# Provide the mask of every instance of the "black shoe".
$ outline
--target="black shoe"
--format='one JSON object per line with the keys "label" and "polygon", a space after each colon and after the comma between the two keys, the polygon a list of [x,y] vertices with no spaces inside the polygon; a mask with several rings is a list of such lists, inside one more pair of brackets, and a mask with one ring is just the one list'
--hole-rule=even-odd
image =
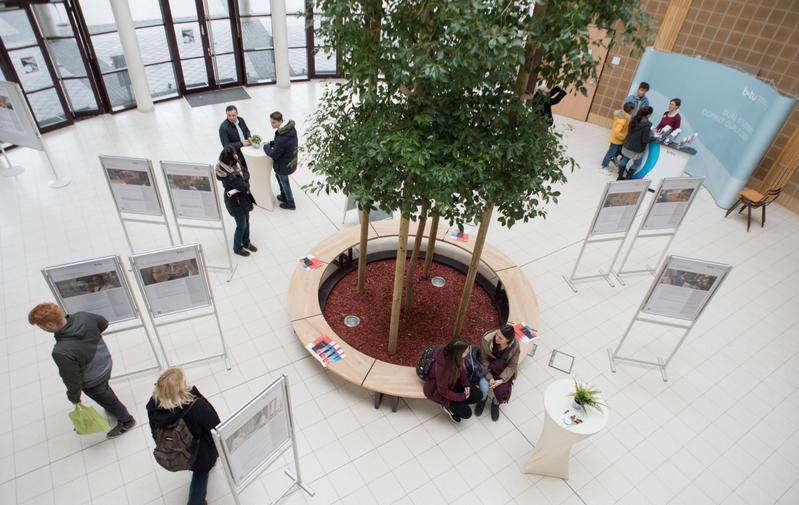
{"label": "black shoe", "polygon": [[446,417],[449,417],[452,422],[456,423],[460,423],[461,420],[460,417],[455,414],[449,409],[446,407],[442,405],[440,405],[441,410],[444,412]]}
{"label": "black shoe", "polygon": [[237,251],[234,251],[234,254],[246,257],[250,255],[249,251],[247,251],[247,250],[243,248]]}
{"label": "black shoe", "polygon": [[500,413],[498,404],[492,401],[491,406],[491,417],[492,421],[497,421]]}
{"label": "black shoe", "polygon": [[279,205],[280,208],[290,210],[295,210],[296,208],[295,204],[293,203],[288,203],[284,202]]}
{"label": "black shoe", "polygon": [[475,404],[474,413],[474,415],[478,417],[481,416],[484,410],[486,403],[487,400],[482,400]]}
{"label": "black shoe", "polygon": [[257,252],[258,250],[259,249],[255,246],[251,244],[247,246],[244,246],[244,249],[246,249],[250,251],[251,252]]}
{"label": "black shoe", "polygon": [[130,420],[124,423],[118,422],[116,426],[110,430],[107,434],[107,438],[112,439],[120,436],[131,429],[136,425],[135,419],[131,418]]}
{"label": "black shoe", "polygon": [[277,200],[281,202],[286,202],[286,201],[285,197],[281,194],[276,196]]}

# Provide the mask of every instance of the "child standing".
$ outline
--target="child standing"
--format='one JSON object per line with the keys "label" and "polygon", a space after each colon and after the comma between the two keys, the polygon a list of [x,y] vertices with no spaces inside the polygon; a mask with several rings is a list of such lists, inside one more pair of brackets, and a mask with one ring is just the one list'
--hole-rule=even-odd
{"label": "child standing", "polygon": [[629,123],[632,111],[636,107],[632,102],[628,102],[623,105],[622,110],[615,111],[614,118],[610,135],[610,145],[602,161],[602,168],[607,170],[609,162],[617,157],[621,153],[621,149],[628,132]]}

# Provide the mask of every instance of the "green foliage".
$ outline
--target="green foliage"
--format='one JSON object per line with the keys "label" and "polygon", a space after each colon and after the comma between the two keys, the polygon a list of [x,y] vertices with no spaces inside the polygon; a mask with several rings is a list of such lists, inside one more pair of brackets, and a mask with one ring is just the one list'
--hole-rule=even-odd
{"label": "green foliage", "polygon": [[250,140],[254,146],[255,144],[256,146],[261,144],[262,140],[261,136],[257,134],[252,134],[250,138]]}
{"label": "green foliage", "polygon": [[575,380],[575,392],[570,394],[576,404],[580,405],[584,410],[590,407],[602,412],[602,407],[608,406],[599,400],[600,391],[585,384],[582,384]]}
{"label": "green foliage", "polygon": [[[535,1],[425,0],[316,0],[316,11],[325,13],[317,33],[336,50],[345,81],[328,88],[313,118],[306,144],[313,171],[319,176],[309,187],[316,191],[343,191],[353,195],[364,208],[378,202],[383,209],[399,209],[405,217],[415,218],[420,202],[432,202],[436,212],[448,220],[460,222],[477,220],[487,206],[496,206],[498,219],[506,226],[543,215],[546,203],[558,201],[555,185],[565,181],[564,170],[573,169],[575,162],[566,155],[561,136],[547,127],[539,108],[527,106],[516,93],[515,84],[521,65],[528,61],[531,70],[552,82],[579,87],[592,76],[594,64],[587,55],[589,22],[614,27],[617,20],[638,20],[641,9],[637,0],[552,2],[531,15]],[[531,41],[543,56],[531,59],[527,46]],[[624,33],[635,33],[625,23]]]}

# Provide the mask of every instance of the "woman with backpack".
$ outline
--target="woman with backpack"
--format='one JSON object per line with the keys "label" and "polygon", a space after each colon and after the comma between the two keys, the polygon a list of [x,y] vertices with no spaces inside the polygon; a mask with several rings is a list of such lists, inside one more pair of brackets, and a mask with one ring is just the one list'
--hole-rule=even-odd
{"label": "woman with backpack", "polygon": [[153,394],[146,407],[152,436],[156,442],[154,453],[157,462],[170,471],[191,470],[192,475],[187,505],[204,505],[206,496],[209,473],[218,458],[218,454],[210,430],[220,423],[220,419],[212,405],[201,395],[196,387],[187,385],[181,368],[169,368],[161,374],[156,383]]}
{"label": "woman with backpack", "polygon": [[442,348],[438,349],[423,387],[424,395],[432,401],[439,404],[443,412],[454,422],[458,423],[463,419],[468,419],[473,414],[470,405],[481,400],[482,396],[479,390],[472,390],[469,381],[464,363],[464,359],[469,355],[469,344],[460,340],[454,340]]}
{"label": "woman with backpack", "polygon": [[[632,174],[637,170],[643,158],[643,154],[646,147],[654,138],[651,129],[652,125],[649,119],[653,111],[652,107],[645,106],[640,108],[636,115],[630,120],[628,134],[623,143],[621,151],[622,156],[618,166],[618,175],[617,180],[622,180],[629,179]],[[627,164],[631,161],[633,162],[628,171]]]}
{"label": "woman with backpack", "polygon": [[499,417],[499,405],[508,402],[511,395],[512,388],[517,372],[520,353],[519,345],[515,338],[515,331],[513,325],[505,324],[496,331],[487,333],[482,339],[480,359],[483,365],[487,370],[485,377],[488,381],[489,387],[487,398],[475,405],[475,415],[480,417],[489,398],[491,400],[491,417],[493,421],[497,421]]}

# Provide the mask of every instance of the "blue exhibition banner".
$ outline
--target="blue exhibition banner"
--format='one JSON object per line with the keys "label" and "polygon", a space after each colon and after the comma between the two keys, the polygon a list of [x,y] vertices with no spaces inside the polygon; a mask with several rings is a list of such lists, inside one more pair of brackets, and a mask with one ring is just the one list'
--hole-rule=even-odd
{"label": "blue exhibition banner", "polygon": [[706,177],[704,184],[720,207],[727,208],[733,204],[794,106],[796,99],[781,95],[776,89],[753,76],[737,69],[704,59],[647,48],[640,62],[630,93],[635,93],[639,82],[646,81],[651,86],[647,96],[654,112],[651,118],[653,125],[657,125],[671,98],[681,98],[681,138],[696,132],[698,136],[691,146],[697,150],[685,169],[690,175]]}

